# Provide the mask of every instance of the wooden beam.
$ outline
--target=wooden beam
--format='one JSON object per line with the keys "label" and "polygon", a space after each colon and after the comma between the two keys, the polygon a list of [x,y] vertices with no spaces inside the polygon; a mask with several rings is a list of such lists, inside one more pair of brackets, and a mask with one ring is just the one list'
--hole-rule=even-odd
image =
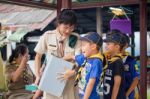
{"label": "wooden beam", "polygon": [[27,0],[0,0],[0,2],[5,3],[16,4],[17,5],[26,6],[39,8],[46,9],[53,9],[51,10],[56,9],[57,9],[57,8],[56,4],[45,3],[43,2],[39,2]]}
{"label": "wooden beam", "polygon": [[141,99],[147,99],[147,0],[140,0],[140,89]]}
{"label": "wooden beam", "polygon": [[60,15],[62,6],[62,0],[57,0],[57,19],[59,15]]}
{"label": "wooden beam", "polygon": [[62,3],[62,9],[71,9],[71,7],[72,1],[70,0],[63,0]]}
{"label": "wooden beam", "polygon": [[111,1],[107,2],[109,1],[105,2],[88,2],[84,3],[86,2],[82,3],[73,3],[72,5],[72,9],[79,9],[92,8],[100,7],[111,6],[125,5],[135,4],[139,4],[139,0],[118,0],[114,1]]}

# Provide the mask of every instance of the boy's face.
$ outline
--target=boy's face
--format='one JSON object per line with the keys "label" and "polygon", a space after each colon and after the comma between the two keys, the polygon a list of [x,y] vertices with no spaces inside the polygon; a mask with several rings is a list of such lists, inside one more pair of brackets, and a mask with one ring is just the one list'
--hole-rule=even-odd
{"label": "boy's face", "polygon": [[74,25],[66,24],[65,24],[61,23],[63,24],[58,24],[58,26],[57,27],[60,33],[65,36],[69,36],[72,32],[73,30],[74,32],[75,26]]}
{"label": "boy's face", "polygon": [[82,41],[82,47],[81,45],[82,52],[85,57],[87,57],[91,56],[92,50],[92,44],[90,42],[86,41]]}
{"label": "boy's face", "polygon": [[120,47],[119,46],[119,45],[112,42],[107,42],[105,46],[105,50],[111,54],[113,54],[117,51],[118,51]]}

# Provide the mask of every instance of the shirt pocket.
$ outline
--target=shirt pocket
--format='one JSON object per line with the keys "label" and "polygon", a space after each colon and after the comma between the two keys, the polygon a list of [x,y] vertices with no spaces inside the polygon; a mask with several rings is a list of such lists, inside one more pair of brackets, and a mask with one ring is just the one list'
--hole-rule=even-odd
{"label": "shirt pocket", "polygon": [[58,47],[55,45],[49,44],[48,47],[48,53],[51,54],[52,54],[57,56],[57,51]]}
{"label": "shirt pocket", "polygon": [[52,44],[49,44],[48,46],[48,50],[57,50],[57,46]]}

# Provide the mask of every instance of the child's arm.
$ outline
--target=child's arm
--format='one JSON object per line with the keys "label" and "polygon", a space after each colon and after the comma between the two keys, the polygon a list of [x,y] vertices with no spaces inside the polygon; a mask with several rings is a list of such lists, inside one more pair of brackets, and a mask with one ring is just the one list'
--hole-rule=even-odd
{"label": "child's arm", "polygon": [[139,78],[138,77],[134,78],[134,79],[129,89],[128,89],[126,93],[126,97],[128,97],[133,90],[134,90],[137,85],[139,81]]}
{"label": "child's arm", "polygon": [[89,99],[90,96],[94,86],[96,79],[95,78],[91,78],[88,83],[85,91],[84,98],[85,99]]}
{"label": "child's arm", "polygon": [[[83,54],[77,55],[75,56],[71,54],[69,54],[63,57],[64,60],[69,60],[67,61],[71,60],[75,60],[77,62],[78,66],[81,66],[84,62],[86,59]],[[65,69],[65,73],[57,73],[60,75],[56,78],[63,80],[67,80],[74,75],[75,75],[76,71],[75,69],[71,70],[67,69]]]}
{"label": "child's arm", "polygon": [[116,99],[118,94],[119,89],[121,82],[121,76],[117,75],[115,76],[114,77],[114,86],[113,87],[111,99]]}
{"label": "child's arm", "polygon": [[132,76],[132,80],[133,79],[131,84],[129,88],[126,93],[126,97],[128,97],[138,84],[139,80],[138,66],[135,60],[134,59],[131,63],[133,64],[130,64],[130,68],[129,68]]}

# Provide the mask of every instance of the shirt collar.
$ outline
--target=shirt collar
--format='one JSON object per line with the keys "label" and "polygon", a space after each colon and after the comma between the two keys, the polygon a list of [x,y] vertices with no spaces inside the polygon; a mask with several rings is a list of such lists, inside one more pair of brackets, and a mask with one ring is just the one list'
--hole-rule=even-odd
{"label": "shirt collar", "polygon": [[58,40],[61,40],[61,35],[58,29],[56,29],[55,32],[56,32],[56,36]]}
{"label": "shirt collar", "polygon": [[[58,29],[55,30],[56,34],[56,38],[57,36],[58,41],[62,40],[62,36]],[[67,37],[62,41],[67,41],[65,40],[69,37]]]}

